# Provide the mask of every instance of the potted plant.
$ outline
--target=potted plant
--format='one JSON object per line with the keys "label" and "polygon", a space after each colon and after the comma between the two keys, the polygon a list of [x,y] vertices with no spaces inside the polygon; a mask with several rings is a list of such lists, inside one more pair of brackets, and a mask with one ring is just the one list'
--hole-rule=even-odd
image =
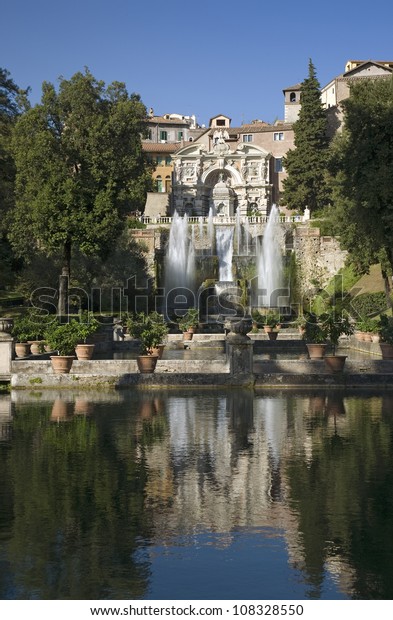
{"label": "potted plant", "polygon": [[50,327],[45,334],[46,340],[52,351],[57,351],[59,355],[50,357],[55,374],[60,374],[69,373],[71,369],[73,361],[75,358],[74,354],[76,345],[78,344],[79,336],[75,328],[75,324],[72,320],[70,323],[61,324],[57,324]]}
{"label": "potted plant", "polygon": [[198,309],[193,308],[189,308],[185,314],[178,320],[179,327],[183,333],[184,340],[191,340],[194,334],[199,322],[199,313]]}
{"label": "potted plant", "polygon": [[15,345],[15,352],[18,357],[24,357],[30,353],[35,355],[44,352],[44,334],[49,325],[57,319],[52,315],[45,315],[41,314],[34,308],[28,308],[26,314],[16,319],[13,328],[12,334],[17,341]]}
{"label": "potted plant", "polygon": [[379,329],[380,339],[380,346],[383,359],[393,359],[393,317],[382,314],[380,318],[380,325]]}
{"label": "potted plant", "polygon": [[87,342],[87,339],[95,333],[99,329],[100,325],[91,312],[83,312],[78,320],[73,319],[71,322],[78,337],[78,343],[75,348],[75,352],[77,356],[78,360],[88,360],[92,359],[95,345]]}
{"label": "potted plant", "polygon": [[354,331],[354,326],[347,315],[342,312],[338,313],[335,307],[333,306],[320,317],[323,322],[322,328],[326,338],[329,340],[332,346],[333,350],[332,354],[326,355],[324,357],[326,365],[334,372],[338,372],[342,371],[346,360],[347,355],[337,355],[336,351],[340,337],[344,335],[351,335]]}
{"label": "potted plant", "polygon": [[310,359],[321,359],[324,357],[326,348],[326,335],[324,331],[317,315],[313,313],[309,313],[304,317],[306,318],[305,329],[305,335],[306,345]]}
{"label": "potted plant", "polygon": [[159,355],[156,349],[161,345],[168,331],[168,329],[163,316],[157,313],[153,313],[147,316],[140,312],[136,317],[130,317],[127,322],[128,329],[132,335],[140,341],[140,354],[137,358],[138,369],[142,373],[150,373],[154,372]]}
{"label": "potted plant", "polygon": [[298,328],[299,333],[303,339],[305,337],[306,331],[307,320],[305,316],[302,314],[300,315],[298,315],[298,316],[292,324],[293,326]]}
{"label": "potted plant", "polygon": [[18,358],[22,358],[30,355],[30,343],[28,342],[31,338],[31,326],[29,321],[26,316],[21,316],[16,318],[13,325],[11,334],[16,341],[14,346],[15,350],[15,353]]}

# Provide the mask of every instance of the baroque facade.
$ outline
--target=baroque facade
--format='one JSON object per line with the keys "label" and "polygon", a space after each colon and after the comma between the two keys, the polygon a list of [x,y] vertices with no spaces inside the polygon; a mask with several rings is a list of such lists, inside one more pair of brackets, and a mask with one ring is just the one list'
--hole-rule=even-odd
{"label": "baroque facade", "polygon": [[194,142],[178,150],[173,156],[174,169],[172,191],[172,211],[195,216],[207,216],[211,208],[214,216],[232,217],[239,210],[240,215],[267,214],[272,203],[272,185],[270,179],[270,166],[271,154],[260,147],[249,143],[236,143],[232,149],[229,142],[229,134],[226,128],[216,128],[213,133],[211,143],[207,145],[201,142]]}

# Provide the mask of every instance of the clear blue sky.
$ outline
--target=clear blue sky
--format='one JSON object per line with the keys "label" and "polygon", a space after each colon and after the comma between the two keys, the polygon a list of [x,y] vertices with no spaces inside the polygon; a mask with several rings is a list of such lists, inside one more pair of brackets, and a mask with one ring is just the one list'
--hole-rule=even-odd
{"label": "clear blue sky", "polygon": [[175,0],[105,0],[12,0],[1,7],[0,66],[9,70],[15,82],[21,87],[31,86],[31,100],[33,104],[40,100],[42,81],[57,83],[58,76],[69,77],[87,66],[96,78],[108,83],[114,80],[125,81],[129,91],[139,93],[146,106],[153,107],[156,114],[175,112],[196,115],[199,123],[207,123],[211,116],[222,113],[231,117],[233,126],[259,118],[270,122],[283,117],[283,88],[302,81],[306,77],[309,57],[313,60],[321,86],[343,71],[347,59],[393,60],[392,28],[393,2],[385,0],[366,6],[353,0],[321,2],[317,0],[270,2],[266,0],[201,0],[194,2]]}

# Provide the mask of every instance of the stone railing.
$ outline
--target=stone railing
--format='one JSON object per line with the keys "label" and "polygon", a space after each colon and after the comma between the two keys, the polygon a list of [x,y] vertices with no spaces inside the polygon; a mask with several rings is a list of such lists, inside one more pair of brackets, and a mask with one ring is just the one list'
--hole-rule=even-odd
{"label": "stone railing", "polygon": [[[243,216],[239,217],[219,216],[215,216],[211,219],[205,216],[188,216],[188,223],[191,224],[207,225],[211,220],[214,225],[235,225],[238,223],[243,224],[262,224],[267,223],[269,217],[265,215],[263,216]],[[173,217],[161,216],[157,217],[141,216],[140,221],[146,224],[165,225],[169,225],[173,222]],[[282,223],[301,222],[307,221],[308,218],[298,215],[294,216],[280,216],[276,220]]]}

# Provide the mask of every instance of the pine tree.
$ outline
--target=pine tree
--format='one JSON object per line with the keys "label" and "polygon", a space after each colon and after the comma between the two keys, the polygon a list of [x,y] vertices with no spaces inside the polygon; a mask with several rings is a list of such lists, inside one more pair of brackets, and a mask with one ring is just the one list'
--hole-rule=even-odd
{"label": "pine tree", "polygon": [[293,124],[295,149],[289,151],[283,161],[288,177],[283,181],[284,189],[282,202],[290,209],[303,210],[308,207],[311,212],[324,207],[329,203],[329,189],[327,179],[328,140],[327,135],[327,118],[320,99],[320,85],[316,76],[315,68],[310,58],[308,77],[302,82],[300,99],[301,105],[298,120]]}

